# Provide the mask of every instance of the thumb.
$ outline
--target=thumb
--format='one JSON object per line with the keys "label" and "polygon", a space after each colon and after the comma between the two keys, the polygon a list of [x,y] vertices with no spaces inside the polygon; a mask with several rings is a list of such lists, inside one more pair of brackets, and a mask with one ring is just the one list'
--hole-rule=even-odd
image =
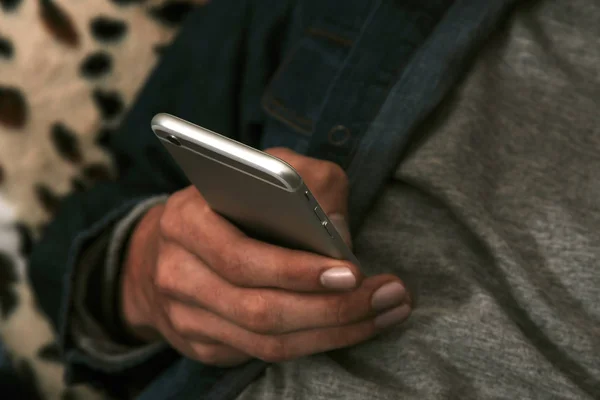
{"label": "thumb", "polygon": [[336,230],[347,245],[352,249],[352,240],[351,235],[348,224],[345,217],[339,213],[335,213],[328,215],[329,219],[334,226]]}

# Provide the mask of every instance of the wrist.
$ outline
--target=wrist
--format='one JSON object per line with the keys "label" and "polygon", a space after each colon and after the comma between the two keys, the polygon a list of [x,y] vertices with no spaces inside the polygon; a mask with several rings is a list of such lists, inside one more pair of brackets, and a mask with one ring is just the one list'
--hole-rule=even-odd
{"label": "wrist", "polygon": [[164,206],[158,205],[150,209],[139,222],[132,233],[124,261],[120,285],[120,308],[122,320],[125,328],[132,337],[144,342],[151,342],[160,339],[160,334],[154,327],[153,297],[151,281],[152,274],[151,270],[154,266],[157,254],[158,234],[158,225]]}

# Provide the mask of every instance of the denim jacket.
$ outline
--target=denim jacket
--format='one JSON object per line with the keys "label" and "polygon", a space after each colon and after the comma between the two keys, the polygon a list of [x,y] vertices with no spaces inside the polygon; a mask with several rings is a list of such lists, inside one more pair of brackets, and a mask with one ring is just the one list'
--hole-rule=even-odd
{"label": "denim jacket", "polygon": [[214,368],[182,357],[167,348],[118,362],[106,363],[81,350],[72,336],[73,288],[78,282],[77,266],[89,246],[107,246],[100,238],[144,199],[172,193],[190,184],[153,135],[149,123],[154,114],[165,111],[259,148],[284,146],[313,157],[335,161],[348,172],[350,183],[349,207],[351,231],[357,232],[370,207],[403,154],[415,130],[458,80],[473,54],[511,4],[512,0],[398,0],[394,1],[372,0],[324,0],[288,1],[214,0],[211,4],[192,13],[144,87],[111,143],[121,175],[116,182],[106,183],[68,198],[31,257],[31,278],[42,308],[58,329],[67,366],[67,381],[92,382],[113,390],[133,381],[150,382],[140,395],[141,399],[191,398],[232,399],[263,371],[267,364],[258,359],[236,368]]}

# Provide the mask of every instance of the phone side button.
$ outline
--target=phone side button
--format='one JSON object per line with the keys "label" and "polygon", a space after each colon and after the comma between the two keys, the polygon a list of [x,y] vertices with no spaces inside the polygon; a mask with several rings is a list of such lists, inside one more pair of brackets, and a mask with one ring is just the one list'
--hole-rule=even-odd
{"label": "phone side button", "polygon": [[322,225],[326,230],[330,237],[333,238],[334,236],[332,229],[334,229],[327,221],[323,221],[322,224]]}
{"label": "phone side button", "polygon": [[322,223],[327,221],[327,219],[326,215],[322,209],[321,210],[319,206],[314,207],[314,211],[316,215]]}

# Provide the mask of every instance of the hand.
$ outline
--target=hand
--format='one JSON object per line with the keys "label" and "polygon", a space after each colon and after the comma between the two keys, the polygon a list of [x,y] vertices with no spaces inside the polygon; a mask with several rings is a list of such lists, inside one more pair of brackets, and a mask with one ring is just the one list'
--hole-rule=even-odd
{"label": "hand", "polygon": [[[410,314],[410,301],[403,284],[397,277],[390,275],[364,277],[355,265],[315,254],[279,247],[250,238],[213,211],[194,187],[189,187],[172,195],[166,204],[152,208],[137,226],[133,234],[125,264],[121,294],[125,321],[135,335],[147,341],[163,338],[184,355],[210,365],[229,366],[240,364],[253,357],[272,362],[282,361],[352,345],[364,341],[391,325],[405,320]],[[345,174],[336,164],[305,157],[284,149],[271,149],[271,153],[285,160],[297,169],[328,215],[338,215],[338,224],[346,214],[348,186]]]}

